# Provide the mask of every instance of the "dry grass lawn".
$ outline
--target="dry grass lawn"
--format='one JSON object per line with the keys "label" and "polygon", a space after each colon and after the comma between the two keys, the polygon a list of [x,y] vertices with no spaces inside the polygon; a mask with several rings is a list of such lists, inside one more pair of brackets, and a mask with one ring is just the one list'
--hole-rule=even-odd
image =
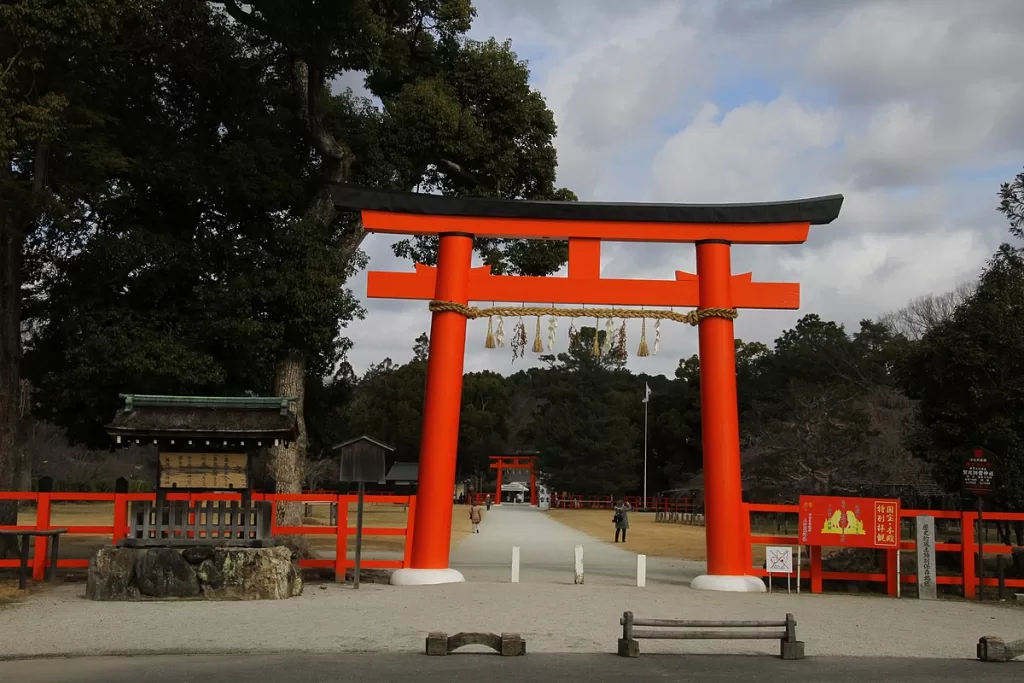
{"label": "dry grass lawn", "polygon": [[[655,514],[631,512],[629,516],[630,526],[624,548],[639,554],[699,561],[706,560],[706,543],[704,527],[675,523],[655,523]],[[548,512],[551,517],[561,523],[602,540],[612,542],[614,538],[613,512],[609,510],[569,509],[555,509]],[[763,546],[754,546],[754,561],[759,564],[764,561],[765,551]]]}
{"label": "dry grass lawn", "polygon": [[29,589],[21,592],[18,588],[18,583],[17,579],[0,579],[0,605],[18,600],[31,590],[31,585],[29,585]]}
{"label": "dry grass lawn", "polygon": [[[113,503],[54,503],[51,508],[51,526],[101,526],[113,524]],[[387,528],[405,528],[407,523],[407,511],[403,505],[373,503],[366,505],[364,512],[364,527]],[[110,536],[94,536],[70,535],[61,539],[61,556],[65,558],[88,558],[93,549],[110,543]],[[363,536],[363,552],[371,560],[374,552],[387,551],[402,552],[405,542],[405,535],[393,536]],[[452,543],[456,542],[471,531],[467,506],[455,506],[452,523]],[[308,507],[304,523],[311,526],[328,524],[328,504],[313,504]],[[312,548],[322,550],[335,550],[335,540],[333,535],[307,535]],[[17,522],[21,525],[33,525],[36,520],[35,509],[21,509]],[[349,509],[348,526],[355,527],[357,515],[356,505],[352,504]],[[355,548],[355,539],[352,535],[347,540],[350,553]]]}

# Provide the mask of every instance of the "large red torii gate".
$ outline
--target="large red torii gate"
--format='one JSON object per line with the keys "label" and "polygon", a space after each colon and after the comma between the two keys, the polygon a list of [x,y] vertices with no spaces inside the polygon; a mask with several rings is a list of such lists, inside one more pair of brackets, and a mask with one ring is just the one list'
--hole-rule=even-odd
{"label": "large red torii gate", "polygon": [[[421,442],[417,507],[410,567],[394,572],[391,582],[397,585],[432,584],[463,581],[461,573],[449,567],[452,506],[469,301],[509,301],[545,304],[596,304],[626,306],[695,307],[708,313],[699,320],[699,348],[706,519],[707,573],[692,580],[693,588],[732,591],[764,591],[763,581],[747,574],[750,568],[742,532],[742,506],[733,319],[719,313],[736,309],[798,309],[799,283],[754,283],[751,274],[731,273],[731,244],[799,244],[807,241],[810,225],[828,224],[838,216],[844,198],[840,195],[776,203],[707,205],[550,202],[459,198],[374,190],[341,184],[332,189],[336,206],[360,211],[366,231],[407,235],[438,235],[438,267],[416,265],[413,273],[369,272],[367,297],[429,300],[456,306],[433,306]],[[569,240],[568,278],[491,275],[489,267],[472,268],[474,237]],[[637,280],[600,278],[600,246],[602,241],[688,243],[696,244],[697,274],[676,271],[674,280]]]}

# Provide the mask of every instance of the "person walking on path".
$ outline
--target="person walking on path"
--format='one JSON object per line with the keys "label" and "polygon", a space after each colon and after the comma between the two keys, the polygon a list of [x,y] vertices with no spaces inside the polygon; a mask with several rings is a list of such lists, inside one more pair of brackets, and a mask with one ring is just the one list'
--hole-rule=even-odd
{"label": "person walking on path", "polygon": [[615,527],[615,542],[618,544],[621,532],[622,543],[626,542],[626,537],[629,526],[628,513],[631,509],[627,502],[621,501],[614,508],[615,512],[613,519]]}
{"label": "person walking on path", "polygon": [[472,525],[472,533],[479,533],[479,525],[482,519],[482,514],[478,505],[474,502],[471,506],[469,515]]}

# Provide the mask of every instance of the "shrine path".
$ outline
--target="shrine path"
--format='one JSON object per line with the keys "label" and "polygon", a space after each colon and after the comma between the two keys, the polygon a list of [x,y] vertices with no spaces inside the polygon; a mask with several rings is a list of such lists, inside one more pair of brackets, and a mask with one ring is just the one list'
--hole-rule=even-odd
{"label": "shrine path", "polygon": [[[636,586],[636,554],[628,550],[628,544],[613,544],[614,531],[609,510],[608,538],[599,539],[563,525],[536,508],[506,504],[492,507],[481,524],[481,533],[467,536],[454,546],[451,557],[451,566],[461,571],[469,582],[510,581],[512,546],[520,546],[520,583],[573,583],[574,545],[583,545],[585,584],[601,585]],[[647,582],[688,585],[690,580],[704,570],[704,563],[665,558],[647,557]],[[468,507],[456,506],[455,514],[468,514]]]}

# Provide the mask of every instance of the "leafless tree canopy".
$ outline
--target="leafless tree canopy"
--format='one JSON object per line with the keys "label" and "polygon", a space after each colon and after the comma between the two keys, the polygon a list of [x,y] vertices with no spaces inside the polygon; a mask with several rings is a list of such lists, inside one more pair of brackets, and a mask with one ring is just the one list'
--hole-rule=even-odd
{"label": "leafless tree canopy", "polygon": [[141,482],[142,486],[152,485],[155,479],[155,470],[157,454],[154,446],[134,446],[113,451],[105,450],[90,450],[80,446],[70,446],[60,428],[44,422],[31,421],[30,425],[24,430],[18,447],[25,452],[26,460],[33,463],[33,473],[35,477],[52,476],[57,490],[106,491],[113,490],[115,480],[120,477]]}
{"label": "leafless tree canopy", "polygon": [[903,443],[904,427],[913,414],[914,407],[911,401],[892,389],[878,386],[866,395],[849,393],[841,387],[797,386],[789,387],[787,399],[788,408],[783,417],[759,418],[750,430],[745,451],[747,476],[751,486],[757,489],[759,499],[794,501],[801,494],[837,495],[867,493],[878,485],[913,481],[926,467],[909,453]]}
{"label": "leafless tree canopy", "polygon": [[881,316],[878,321],[895,333],[915,341],[921,339],[926,333],[937,325],[951,317],[957,308],[970,297],[975,288],[974,282],[964,282],[952,290],[938,295],[924,295],[913,300],[904,307]]}

